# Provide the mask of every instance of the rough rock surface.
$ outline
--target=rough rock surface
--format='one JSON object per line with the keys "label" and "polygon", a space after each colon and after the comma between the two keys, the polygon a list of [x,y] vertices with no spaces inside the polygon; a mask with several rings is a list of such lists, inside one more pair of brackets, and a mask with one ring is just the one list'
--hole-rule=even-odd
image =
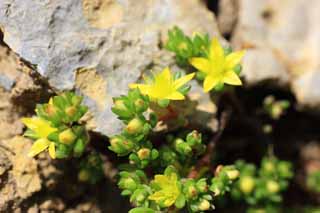
{"label": "rough rock surface", "polygon": [[243,0],[238,1],[239,7],[239,14],[237,27],[233,40],[235,46],[248,48],[248,53],[244,60],[244,68],[243,73],[248,83],[253,84],[259,83],[262,80],[275,80],[282,84],[290,85],[298,100],[302,105],[316,106],[320,106],[320,92],[319,88],[320,78],[320,30],[318,21],[320,17],[319,11],[320,7],[320,1],[316,0],[309,0],[307,3],[303,0],[286,0],[282,1],[274,0]]}
{"label": "rough rock surface", "polygon": [[35,84],[32,78],[27,74],[32,71],[23,64],[15,54],[6,47],[0,44],[0,129],[5,131],[0,131],[0,140],[10,138],[18,134],[21,134],[23,126],[19,120],[22,115],[31,110],[32,110],[36,103],[33,101],[39,101],[42,96],[41,93],[45,93],[45,89],[42,90],[40,86]]}
{"label": "rough rock surface", "polygon": [[22,137],[18,136],[11,139],[2,141],[2,145],[7,148],[0,147],[0,157],[1,161],[0,168],[0,211],[4,212],[15,209],[19,204],[23,200],[29,197],[34,193],[41,189],[41,181],[38,173],[37,172],[37,162],[35,159],[27,157],[27,153],[31,146],[31,141]]}
{"label": "rough rock surface", "polygon": [[[189,34],[194,31],[207,32],[213,35],[219,35],[213,14],[196,0],[170,0],[166,1],[156,0],[89,0],[59,0],[55,1],[5,0],[0,2],[0,27],[4,33],[4,41],[17,53],[23,58],[36,66],[39,73],[48,79],[49,85],[59,91],[75,88],[80,93],[86,96],[85,101],[92,113],[92,118],[88,125],[96,131],[109,136],[119,131],[120,124],[111,112],[110,108],[113,96],[117,96],[126,92],[128,83],[136,81],[141,76],[142,72],[152,67],[153,63],[158,60],[159,44],[164,40],[168,28],[176,24]],[[5,86],[9,87],[11,85],[9,81]]]}

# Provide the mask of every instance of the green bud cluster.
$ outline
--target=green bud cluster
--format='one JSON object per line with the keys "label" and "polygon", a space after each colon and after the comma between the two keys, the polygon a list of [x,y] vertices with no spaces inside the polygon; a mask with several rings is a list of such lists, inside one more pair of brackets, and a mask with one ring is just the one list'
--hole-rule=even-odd
{"label": "green bud cluster", "polygon": [[[85,149],[85,148],[89,141],[89,136],[86,129],[84,125],[79,122],[80,120],[88,110],[86,106],[82,105],[82,97],[78,96],[71,92],[66,92],[62,94],[52,97],[48,103],[42,104],[37,104],[36,109],[36,116],[50,123],[51,127],[56,128],[57,130],[48,135],[47,139],[55,143],[56,155],[57,158],[66,158],[72,156],[77,157],[81,156]],[[29,129],[25,133],[26,136],[28,136]]]}
{"label": "green bud cluster", "polygon": [[225,193],[230,191],[231,184],[239,177],[239,172],[235,167],[230,165],[231,166],[219,166],[217,169],[217,175],[211,179],[210,192],[211,190],[214,194],[214,196],[223,196]]}
{"label": "green bud cluster", "polygon": [[150,113],[148,121],[144,115],[149,107],[150,102],[148,96],[142,95],[138,89],[134,89],[129,91],[127,96],[121,96],[114,99],[114,105],[111,110],[117,115],[120,120],[122,120],[125,126],[121,134],[114,136],[110,138],[110,144],[109,149],[116,153],[119,156],[125,156],[129,155],[130,163],[135,165],[139,168],[145,168],[151,161],[156,159],[159,155],[157,150],[153,148],[152,143],[147,140],[148,135],[157,122],[156,116],[152,113]]}
{"label": "green bud cluster", "polygon": [[148,197],[151,193],[151,189],[148,185],[144,184],[147,183],[148,179],[145,173],[141,170],[137,170],[131,172],[125,171],[121,171],[119,174],[120,178],[118,184],[119,188],[123,190],[121,194],[121,195],[130,197],[130,202],[131,202],[137,206],[149,206],[149,202]]}
{"label": "green bud cluster", "polygon": [[206,56],[208,53],[208,48],[210,43],[209,36],[208,34],[205,35],[195,34],[192,38],[185,35],[181,29],[175,26],[173,29],[168,31],[168,40],[165,46],[166,49],[176,54],[176,60],[178,65],[180,66],[184,66],[188,65],[188,62],[189,58],[196,57]]}
{"label": "green bud cluster", "polygon": [[197,157],[204,153],[206,147],[202,142],[202,137],[200,133],[194,130],[190,133],[183,139],[179,137],[175,138],[175,137],[171,135],[167,137],[167,145],[163,146],[159,149],[160,160],[160,164],[162,167],[166,167],[170,165],[184,165],[184,167],[190,166],[192,165],[186,165],[186,162],[191,162]]}
{"label": "green bud cluster", "polygon": [[[114,99],[114,106],[112,110],[125,125],[122,133],[111,137],[109,149],[113,151],[119,156],[128,156],[128,164],[124,164],[120,166],[119,180],[118,185],[121,190],[123,196],[130,196],[130,202],[137,206],[129,212],[135,213],[165,211],[171,208],[182,209],[189,209],[190,212],[202,212],[213,209],[212,201],[218,190],[220,196],[229,190],[229,186],[238,175],[238,171],[232,166],[227,166],[222,169],[217,176],[212,179],[211,185],[207,183],[207,178],[188,178],[188,174],[200,155],[204,153],[206,146],[203,144],[201,134],[196,131],[193,131],[182,138],[168,135],[167,139],[156,149],[148,137],[153,127],[155,127],[157,120],[155,115],[150,114],[148,120],[146,116],[150,101],[148,97],[141,94],[137,88],[129,91],[128,95],[119,97]],[[144,169],[148,168],[148,177],[144,171]],[[150,174],[150,171],[155,172]]]}
{"label": "green bud cluster", "polygon": [[103,162],[99,154],[94,152],[92,152],[85,158],[80,162],[79,167],[78,180],[82,182],[87,182],[91,184],[95,184],[96,183],[102,179],[104,175],[103,168]]}
{"label": "green bud cluster", "polygon": [[256,168],[253,164],[245,162],[241,160],[237,161],[235,165],[240,172],[240,177],[232,188],[231,193],[233,199],[238,200],[244,200],[253,207],[261,207],[266,208],[269,206],[274,206],[282,202],[282,197],[281,193],[287,189],[290,180],[293,176],[292,166],[290,162],[280,160],[274,157],[266,157],[262,159],[260,168]]}
{"label": "green bud cluster", "polygon": [[264,100],[263,105],[265,112],[274,120],[278,120],[286,111],[290,106],[290,102],[287,100],[276,100],[274,96],[267,96]]}

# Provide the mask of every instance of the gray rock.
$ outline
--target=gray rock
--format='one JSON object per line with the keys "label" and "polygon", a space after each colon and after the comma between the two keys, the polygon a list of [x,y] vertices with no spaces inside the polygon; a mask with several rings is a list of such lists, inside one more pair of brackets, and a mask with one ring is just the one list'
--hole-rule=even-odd
{"label": "gray rock", "polygon": [[239,3],[239,15],[233,39],[233,44],[239,48],[247,48],[247,55],[245,61],[243,72],[244,76],[252,86],[262,81],[260,80],[274,79],[282,85],[290,85],[298,100],[301,105],[314,106],[319,106],[320,102],[320,90],[319,85],[320,77],[320,30],[318,21],[320,17],[320,1],[316,0],[311,0],[307,1],[301,0],[279,1],[272,1],[258,0],[254,1],[248,0],[242,0],[237,2]]}
{"label": "gray rock", "polygon": [[117,133],[121,126],[110,110],[112,97],[125,93],[128,89],[127,84],[137,80],[145,70],[151,66],[158,56],[159,45],[166,37],[167,28],[177,25],[190,34],[194,31],[207,32],[213,35],[219,35],[214,17],[200,2],[192,0],[181,1],[177,0],[162,1],[158,0],[151,1],[145,0],[96,0],[92,1],[86,0],[58,0],[54,1],[44,0],[40,1],[24,0],[2,0],[0,4],[0,25],[4,33],[4,41],[24,59],[37,66],[37,70],[40,74],[48,79],[50,85],[58,91],[74,89],[79,93],[85,96],[85,102],[90,108],[91,116],[88,126],[95,131],[108,135]]}
{"label": "gray rock", "polygon": [[5,75],[0,75],[0,86],[2,86],[5,90],[9,91],[13,86],[15,82],[14,80],[10,78]]}

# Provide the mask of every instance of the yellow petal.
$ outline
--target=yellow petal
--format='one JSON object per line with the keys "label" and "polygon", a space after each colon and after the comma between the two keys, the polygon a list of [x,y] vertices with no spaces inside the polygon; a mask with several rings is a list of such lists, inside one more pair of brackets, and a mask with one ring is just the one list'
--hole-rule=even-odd
{"label": "yellow petal", "polygon": [[30,129],[34,132],[36,137],[42,138],[46,138],[47,136],[53,132],[57,131],[57,129],[52,127],[51,128],[50,122],[47,121],[43,119],[37,117],[34,117],[30,118],[22,118],[21,121]]}
{"label": "yellow petal", "polygon": [[222,58],[223,60],[224,55],[224,51],[217,37],[216,37],[212,39],[210,47],[210,51],[209,58],[212,59],[220,61]]}
{"label": "yellow petal", "polygon": [[53,98],[50,98],[48,104],[51,104],[52,106],[53,102]]}
{"label": "yellow petal", "polygon": [[191,73],[191,74],[186,75],[174,81],[174,88],[177,89],[178,89],[188,82],[194,77],[195,73]]}
{"label": "yellow petal", "polygon": [[55,145],[52,141],[49,146],[49,154],[52,159],[55,159],[56,157]]}
{"label": "yellow petal", "polygon": [[48,145],[49,147],[50,141],[48,139],[42,138],[37,140],[33,143],[33,144],[30,151],[29,151],[28,155],[29,157],[33,157],[35,156],[46,149],[47,149]]}
{"label": "yellow petal", "polygon": [[184,100],[185,99],[184,94],[183,96],[180,92],[176,91],[167,96],[166,97],[165,99],[174,100]]}
{"label": "yellow petal", "polygon": [[230,70],[226,72],[223,79],[224,83],[226,83],[232,85],[242,85],[241,79],[238,76],[233,70]]}
{"label": "yellow petal", "polygon": [[172,205],[175,201],[177,199],[173,198],[167,198],[164,202],[164,206],[168,207]]}
{"label": "yellow petal", "polygon": [[150,92],[149,91],[150,86],[149,85],[141,84],[130,84],[129,86],[131,89],[138,88],[142,94],[146,95]]}
{"label": "yellow petal", "polygon": [[227,55],[225,63],[226,69],[233,69],[236,65],[240,63],[245,53],[244,49],[243,51],[239,51],[231,53],[232,54]]}
{"label": "yellow petal", "polygon": [[189,63],[193,66],[198,70],[205,73],[209,73],[210,69],[210,64],[209,60],[205,59],[207,58],[194,57],[196,58],[191,58],[189,61]]}
{"label": "yellow petal", "polygon": [[164,199],[165,195],[160,191],[156,192],[148,197],[149,200],[152,200],[159,201],[163,199]]}
{"label": "yellow petal", "polygon": [[157,82],[158,79],[160,84],[161,81],[161,84],[164,80],[164,82],[168,82],[168,81],[170,82],[172,80],[171,73],[170,69],[167,66],[160,74],[155,76]]}
{"label": "yellow petal", "polygon": [[220,81],[220,79],[216,77],[209,75],[207,76],[206,77],[203,83],[204,92],[208,92],[214,88]]}

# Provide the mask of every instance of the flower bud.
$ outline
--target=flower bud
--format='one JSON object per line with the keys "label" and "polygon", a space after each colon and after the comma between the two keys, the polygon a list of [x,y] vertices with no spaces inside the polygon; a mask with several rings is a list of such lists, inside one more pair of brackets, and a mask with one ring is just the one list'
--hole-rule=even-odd
{"label": "flower bud", "polygon": [[71,107],[67,107],[65,110],[65,113],[70,117],[72,117],[76,114],[77,110],[77,108],[73,106],[69,106]]}
{"label": "flower bud", "polygon": [[59,142],[61,142],[61,143],[69,145],[73,143],[77,137],[70,128],[69,128],[65,130],[59,134]]}
{"label": "flower bud", "polygon": [[279,192],[280,188],[280,186],[276,181],[270,180],[266,182],[268,183],[267,184],[266,187],[267,185],[267,190],[271,193],[275,193]]}
{"label": "flower bud", "polygon": [[137,186],[136,182],[131,178],[126,178],[123,183],[123,188],[128,189],[131,191],[135,190]]}
{"label": "flower bud", "polygon": [[254,179],[250,176],[245,176],[243,177],[240,178],[239,186],[240,184],[240,189],[243,193],[248,194],[252,192],[254,188],[255,184],[255,183]]}
{"label": "flower bud", "polygon": [[140,149],[137,153],[140,160],[148,159],[150,156],[150,151],[151,153],[150,149],[146,148],[141,148],[143,149]]}
{"label": "flower bud", "polygon": [[193,131],[187,135],[186,140],[188,144],[192,147],[198,144],[201,144],[201,134],[198,132],[194,130],[195,131]]}
{"label": "flower bud", "polygon": [[234,169],[230,170],[227,170],[226,173],[228,177],[230,180],[234,180],[239,177],[240,174],[238,170]]}
{"label": "flower bud", "polygon": [[268,172],[270,173],[275,171],[275,167],[274,163],[270,160],[266,160],[263,164],[263,169]]}
{"label": "flower bud", "polygon": [[190,184],[187,188],[186,194],[188,198],[192,198],[196,197],[198,193],[196,187],[192,184]]}
{"label": "flower bud", "polygon": [[202,193],[207,192],[208,190],[208,186],[205,179],[200,179],[202,180],[199,180],[196,184],[197,189]]}
{"label": "flower bud", "polygon": [[136,134],[141,132],[142,130],[143,132],[144,125],[143,120],[142,122],[139,118],[135,118],[131,120],[128,124],[126,128],[126,131],[130,134]]}
{"label": "flower bud", "polygon": [[82,169],[78,174],[78,180],[84,182],[88,181],[90,177],[90,176],[89,172],[85,169]]}
{"label": "flower bud", "polygon": [[147,105],[145,101],[143,99],[139,98],[134,102],[135,106],[135,107],[138,112],[142,112],[146,111],[148,106]]}
{"label": "flower bud", "polygon": [[118,110],[124,111],[128,110],[124,103],[124,101],[120,99],[116,100],[114,102],[114,108]]}
{"label": "flower bud", "polygon": [[110,149],[119,155],[124,155],[130,152],[134,147],[134,143],[131,141],[121,137],[122,136],[114,136],[110,141],[111,146]]}
{"label": "flower bud", "polygon": [[200,203],[198,207],[199,210],[202,211],[206,211],[210,209],[210,204],[208,200],[203,199]]}
{"label": "flower bud", "polygon": [[176,139],[175,143],[175,147],[177,151],[181,154],[186,155],[190,154],[192,152],[192,148],[185,142],[183,140],[178,138],[179,139]]}
{"label": "flower bud", "polygon": [[57,110],[57,109],[53,104],[49,104],[47,105],[45,110],[48,115],[50,116],[54,116],[56,114]]}

